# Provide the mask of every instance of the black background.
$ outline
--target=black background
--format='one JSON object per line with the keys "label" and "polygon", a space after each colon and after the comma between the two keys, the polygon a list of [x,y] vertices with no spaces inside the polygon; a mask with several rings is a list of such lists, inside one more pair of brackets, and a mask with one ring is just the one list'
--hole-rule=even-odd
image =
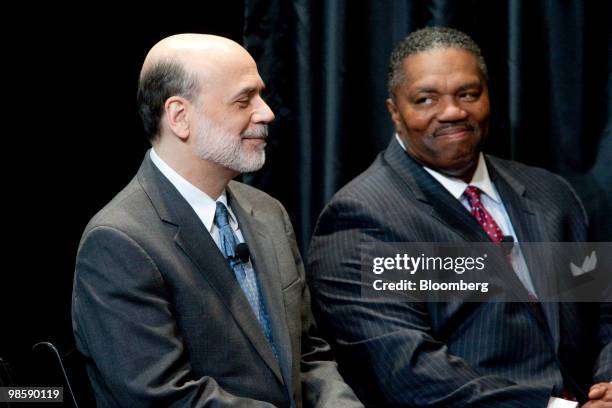
{"label": "black background", "polygon": [[35,16],[27,10],[5,16],[19,22],[16,29],[6,33],[5,44],[11,49],[6,54],[5,63],[12,73],[5,75],[5,100],[11,108],[5,118],[3,160],[4,180],[5,260],[0,277],[1,322],[0,335],[0,357],[10,363],[14,382],[21,385],[49,384],[58,374],[48,353],[30,351],[38,341],[52,341],[65,354],[74,347],[70,318],[70,304],[75,256],[82,231],[89,219],[133,177],[149,145],[144,135],[135,102],[138,74],[147,51],[159,40],[169,35],[184,32],[206,32],[225,36],[241,42],[244,7],[242,1],[224,1],[186,8],[127,13],[109,8],[36,10]]}

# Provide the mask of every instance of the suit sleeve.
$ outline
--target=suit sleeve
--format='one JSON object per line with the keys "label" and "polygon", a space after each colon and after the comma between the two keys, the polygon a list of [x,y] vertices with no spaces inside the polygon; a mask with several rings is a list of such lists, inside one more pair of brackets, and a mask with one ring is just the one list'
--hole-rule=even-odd
{"label": "suit sleeve", "polygon": [[301,324],[302,328],[301,343],[301,357],[300,370],[302,390],[303,407],[337,407],[341,408],[364,407],[339,373],[330,346],[324,339],[320,337],[312,314],[309,289],[305,282],[304,266],[297,245],[294,232],[288,216],[284,208],[279,204],[283,214],[286,234],[289,240],[296,264],[296,268],[302,282],[304,282],[302,293]]}
{"label": "suit sleeve", "polygon": [[608,382],[612,381],[612,303],[602,303],[600,306],[600,324],[599,337],[601,342],[602,348],[600,352],[596,363],[593,383],[604,382]]}
{"label": "suit sleeve", "polygon": [[368,298],[367,291],[362,291],[361,262],[360,245],[364,242],[386,241],[384,232],[389,230],[378,215],[371,213],[365,205],[358,200],[345,198],[334,202],[324,210],[318,222],[311,244],[308,261],[309,282],[313,296],[313,307],[317,318],[325,333],[331,338],[342,372],[359,397],[367,404],[371,402],[389,406],[531,407],[546,407],[551,390],[543,386],[519,385],[502,377],[480,375],[462,359],[450,353],[444,343],[433,336],[426,303],[408,302],[393,302],[378,298]]}
{"label": "suit sleeve", "polygon": [[[599,339],[600,351],[595,363],[593,379],[593,383],[606,382],[612,381],[612,303],[602,302],[599,306]],[[587,239],[588,221],[588,215],[578,195],[569,182],[558,175],[558,179],[564,184],[571,194],[571,197],[566,202],[574,202],[574,206],[570,206],[572,216],[569,217],[569,221],[572,226],[571,230],[572,234],[571,239],[575,241],[584,241]],[[608,284],[603,290],[602,299],[612,297],[612,285]]]}
{"label": "suit sleeve", "polygon": [[168,292],[162,277],[153,261],[142,247],[125,233],[111,227],[96,227],[83,238],[77,258],[73,298],[73,326],[79,350],[88,358],[93,360],[94,366],[88,367],[98,404],[104,406],[148,407],[153,406],[178,407],[202,407],[206,406],[225,407],[273,407],[269,403],[241,398],[224,391],[212,377],[196,378],[193,374],[186,354],[186,350],[175,322]]}

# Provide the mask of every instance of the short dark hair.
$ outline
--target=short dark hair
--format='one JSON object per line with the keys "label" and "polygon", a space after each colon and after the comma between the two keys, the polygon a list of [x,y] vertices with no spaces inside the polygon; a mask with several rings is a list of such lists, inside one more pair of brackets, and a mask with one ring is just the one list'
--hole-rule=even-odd
{"label": "short dark hair", "polygon": [[159,124],[163,111],[163,107],[165,102],[169,97],[179,95],[192,101],[198,88],[199,82],[195,74],[188,72],[183,65],[175,61],[159,61],[141,73],[139,80],[137,96],[138,110],[143,123],[145,134],[152,144],[159,136]]}
{"label": "short dark hair", "polygon": [[466,34],[458,30],[446,27],[427,27],[411,33],[402,40],[394,49],[391,55],[390,59],[388,75],[388,91],[392,97],[395,89],[405,81],[402,65],[403,61],[409,56],[417,53],[440,48],[458,48],[466,50],[471,53],[478,59],[479,67],[484,77],[488,80],[488,70],[480,49],[476,43]]}

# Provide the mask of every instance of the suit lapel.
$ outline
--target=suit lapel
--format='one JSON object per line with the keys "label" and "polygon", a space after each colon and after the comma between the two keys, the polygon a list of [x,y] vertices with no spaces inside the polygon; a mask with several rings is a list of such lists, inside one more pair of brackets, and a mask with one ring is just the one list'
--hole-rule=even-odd
{"label": "suit lapel", "polygon": [[[487,165],[491,179],[497,189],[517,235],[519,242],[529,243],[538,242],[549,242],[553,241],[543,229],[551,223],[547,220],[548,212],[537,203],[529,199],[525,187],[492,159],[487,158]],[[542,248],[534,245],[520,247],[524,257],[533,283],[537,293],[546,298],[550,295],[558,292],[556,276],[545,273],[552,268],[547,262],[548,257],[543,256]],[[555,302],[539,303],[544,316],[556,349],[560,340],[559,315],[559,305]]]}
{"label": "suit lapel", "polygon": [[197,266],[201,273],[217,293],[220,300],[225,305],[254,347],[282,384],[283,380],[279,365],[252,309],[233,273],[214,241],[193,210],[174,187],[153,164],[147,154],[138,174],[140,181],[158,212],[161,219],[178,227],[175,237],[175,242]]}
{"label": "suit lapel", "polygon": [[[548,210],[530,198],[529,193],[537,194],[537,192],[529,191],[509,172],[495,160],[489,160],[489,169],[491,176],[506,206],[507,211],[520,241],[540,243],[557,242],[563,241],[563,237],[546,227],[556,224]],[[550,260],[559,255],[552,253],[548,253],[545,247],[534,246],[523,251],[529,271],[537,291],[546,295],[553,295],[559,292],[558,270],[555,262]],[[571,303],[560,303],[552,301],[539,303],[540,308],[543,313],[551,338],[552,346],[558,355],[561,342],[561,308],[564,308],[566,312],[574,307]],[[586,394],[581,390],[580,383],[560,360],[559,365],[565,381],[574,385],[574,390],[583,393],[577,397],[587,400]]]}
{"label": "suit lapel", "polygon": [[465,208],[436,180],[419,164],[403,150],[394,137],[384,155],[385,160],[410,189],[426,211],[439,222],[452,230],[466,241],[473,242],[485,242],[490,240],[482,228]]}
{"label": "suit lapel", "polygon": [[256,211],[252,208],[247,200],[238,198],[230,185],[227,189],[229,203],[237,217],[243,236],[249,247],[252,262],[265,302],[274,339],[279,355],[281,370],[287,387],[291,396],[291,364],[292,360],[291,345],[284,304],[282,296],[281,278],[274,244],[264,223],[258,219]]}
{"label": "suit lapel", "polygon": [[[469,242],[492,242],[482,227],[460,202],[453,196],[436,180],[411,158],[410,159],[414,165],[418,166],[411,171],[418,171],[422,173],[417,179],[419,186],[432,205],[435,210],[436,218],[446,220],[447,225],[461,235]],[[512,299],[522,299],[526,301],[529,299],[529,294],[514,271],[509,266],[505,258],[499,258],[489,260],[495,262],[490,269],[494,273],[500,278],[501,282],[513,292]]]}
{"label": "suit lapel", "polygon": [[437,220],[444,220],[447,225],[469,242],[490,242],[490,239],[483,229],[461,203],[461,202],[451,195],[443,186],[421,167],[419,165],[419,170],[425,174],[418,178],[419,182],[419,186],[431,204],[434,210],[432,214]]}
{"label": "suit lapel", "polygon": [[183,223],[178,232],[175,241],[198,266],[206,278],[215,289],[233,316],[262,358],[282,383],[282,376],[277,362],[270,346],[254,313],[233,273],[215,243],[207,232],[197,224],[197,228],[191,223],[187,224]]}

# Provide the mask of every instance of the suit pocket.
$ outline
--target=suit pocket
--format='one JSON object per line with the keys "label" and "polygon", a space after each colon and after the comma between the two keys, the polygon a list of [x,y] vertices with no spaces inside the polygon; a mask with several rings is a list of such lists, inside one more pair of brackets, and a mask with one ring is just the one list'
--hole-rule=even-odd
{"label": "suit pocket", "polygon": [[[301,331],[301,319],[302,295],[305,282],[299,277],[282,291],[288,326],[292,339],[296,339],[300,337],[299,335]],[[296,343],[291,345],[295,347]]]}
{"label": "suit pocket", "polygon": [[296,289],[296,288],[300,288],[302,287],[301,283],[302,281],[299,276],[296,276],[296,278],[284,288],[282,289],[283,293],[283,294],[288,293]]}

